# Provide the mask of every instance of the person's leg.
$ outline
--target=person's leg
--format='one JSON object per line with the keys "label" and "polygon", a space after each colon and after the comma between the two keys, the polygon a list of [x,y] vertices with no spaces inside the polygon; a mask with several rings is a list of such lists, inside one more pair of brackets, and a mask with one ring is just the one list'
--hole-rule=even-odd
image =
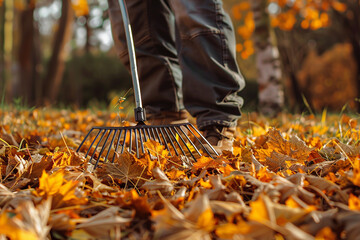
{"label": "person's leg", "polygon": [[171,0],[170,2],[176,18],[176,24],[179,30],[179,35],[180,39],[177,43],[179,60],[183,75],[183,91],[185,108],[197,119],[197,124],[200,130],[205,130],[214,126],[220,126],[220,133],[223,127],[230,127],[233,129],[241,115],[240,108],[243,103],[242,98],[238,96],[238,92],[244,87],[245,83],[236,62],[235,41],[235,37],[233,27],[229,16],[224,12],[221,0]]}
{"label": "person's leg", "polygon": [[[143,104],[146,110],[148,118],[155,118],[165,112],[170,112],[175,119],[183,117],[172,114],[183,109],[181,85],[182,76],[177,57],[177,51],[175,45],[175,23],[173,14],[165,0],[126,0],[127,7],[129,14],[136,51],[137,63],[141,89]],[[124,28],[120,10],[118,0],[108,0],[109,6],[109,13],[111,22],[114,41],[121,60],[130,69]]]}

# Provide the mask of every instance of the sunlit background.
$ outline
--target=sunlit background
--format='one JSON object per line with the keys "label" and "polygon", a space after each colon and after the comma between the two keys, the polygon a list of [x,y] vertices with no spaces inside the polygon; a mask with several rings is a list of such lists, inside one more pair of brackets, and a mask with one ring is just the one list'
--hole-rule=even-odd
{"label": "sunlit background", "polygon": [[[316,1],[304,0],[224,0],[224,7],[233,20],[237,41],[236,47],[239,66],[248,83],[246,89],[240,93],[245,99],[245,110],[269,111],[258,106],[270,101],[276,111],[301,111],[316,112],[325,109],[339,111],[346,108],[356,112],[359,94],[360,38],[360,9],[358,0],[320,0]],[[90,107],[107,108],[127,93],[126,98],[131,99],[131,80],[127,71],[118,59],[112,39],[107,0],[0,0],[0,76],[1,106],[15,104],[29,107],[49,105],[59,107]],[[260,46],[268,46],[267,53]]]}

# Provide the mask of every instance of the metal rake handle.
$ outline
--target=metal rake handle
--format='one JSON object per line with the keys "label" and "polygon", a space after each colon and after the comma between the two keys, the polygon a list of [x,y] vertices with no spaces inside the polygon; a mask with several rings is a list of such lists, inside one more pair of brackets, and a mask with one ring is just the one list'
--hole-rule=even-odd
{"label": "metal rake handle", "polygon": [[135,119],[138,123],[142,123],[146,120],[146,116],[145,111],[142,105],[141,95],[140,88],[138,73],[137,69],[135,49],[134,44],[132,32],[128,12],[126,7],[125,0],[119,0],[119,4],[124,25],[124,26],[126,37],[128,51],[130,66],[134,91],[135,101],[136,107],[134,110],[135,115]]}

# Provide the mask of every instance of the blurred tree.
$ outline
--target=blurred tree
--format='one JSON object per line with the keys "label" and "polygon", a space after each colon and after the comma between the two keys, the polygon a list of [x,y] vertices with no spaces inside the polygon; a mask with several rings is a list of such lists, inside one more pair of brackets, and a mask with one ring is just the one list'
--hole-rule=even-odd
{"label": "blurred tree", "polygon": [[325,108],[334,109],[342,109],[345,103],[354,109],[355,103],[354,99],[355,99],[357,95],[356,82],[356,62],[353,57],[351,44],[347,43],[342,44],[337,44],[333,47],[320,55],[313,48],[309,53],[305,59],[301,69],[297,75],[300,90],[308,92],[307,93],[308,100],[312,102],[312,108],[317,111],[321,111]]}
{"label": "blurred tree", "polygon": [[256,48],[256,64],[258,71],[257,81],[259,85],[259,91],[258,95],[259,99],[259,111],[263,114],[270,116],[274,116],[281,111],[284,105],[284,99],[283,88],[281,80],[281,68],[279,60],[279,53],[277,47],[273,43],[270,37],[270,18],[267,12],[267,0],[252,0],[250,3],[253,14],[253,18],[255,22],[254,37],[253,37]]}
{"label": "blurred tree", "polygon": [[[5,92],[5,61],[4,54],[5,56],[4,49],[5,51],[4,45],[5,41],[4,43],[5,37],[4,39],[5,27],[5,5],[4,5],[2,0],[0,0],[0,94],[4,94]],[[2,96],[0,100],[2,100],[4,96]]]}
{"label": "blurred tree", "polygon": [[18,25],[18,35],[19,47],[15,50],[17,50],[16,57],[18,62],[19,68],[19,80],[14,82],[16,83],[12,85],[12,98],[22,98],[24,102],[31,105],[35,104],[35,92],[36,80],[38,76],[37,68],[36,68],[39,62],[39,42],[36,42],[37,37],[36,36],[38,33],[34,25],[34,13],[35,5],[34,1],[29,0],[25,2],[23,6],[17,8],[19,20]]}
{"label": "blurred tree", "polygon": [[[303,97],[307,98],[307,93],[300,90],[298,81],[297,74],[309,50],[309,46],[315,45],[309,36],[314,36],[312,32],[316,32],[320,29],[336,24],[340,29],[336,29],[338,34],[327,39],[328,42],[332,42],[336,38],[342,38],[343,34],[353,46],[353,54],[358,66],[358,85],[360,84],[360,11],[359,0],[322,0],[318,1],[306,0],[268,0],[264,2],[264,20],[268,11],[270,13],[271,21],[271,25],[275,30],[277,38],[277,44],[279,47],[281,60],[286,78],[291,80],[290,85],[295,96],[297,105],[303,103]],[[243,41],[238,44],[238,49],[241,53],[241,57],[246,58],[252,53],[249,41],[257,38],[257,34],[250,17],[251,11],[238,11],[244,3],[244,0],[233,7],[233,13],[235,17],[243,21],[243,25],[239,26],[237,30]],[[358,90],[358,96],[360,96],[360,86],[355,86]],[[252,3],[258,2],[247,0]],[[323,34],[322,38],[326,39]]]}
{"label": "blurred tree", "polygon": [[[5,85],[4,89],[5,93],[9,91],[10,89],[8,82],[7,76],[9,76],[11,72],[12,67],[13,51],[13,36],[14,14],[14,4],[13,0],[6,0],[2,3],[4,7],[4,16],[3,49],[3,56],[4,60],[3,71],[3,75],[2,75],[4,78],[3,82]],[[5,96],[6,99],[9,96]]]}
{"label": "blurred tree", "polygon": [[[357,97],[359,102],[360,96],[360,0],[343,0],[346,5],[346,10],[344,10],[345,6],[339,5],[335,7],[334,5],[332,9],[334,13],[334,19],[342,24],[344,33],[349,42],[351,43],[353,56],[356,61],[357,71]],[[358,112],[360,112],[360,104],[358,104]]]}
{"label": "blurred tree", "polygon": [[51,58],[50,58],[44,80],[43,81],[43,98],[45,104],[53,104],[57,98],[63,77],[65,66],[65,61],[69,51],[66,48],[66,46],[69,42],[72,37],[72,23],[74,19],[74,14],[73,10],[71,6],[71,0],[62,0],[61,16],[58,25],[58,29],[55,35],[54,40]]}

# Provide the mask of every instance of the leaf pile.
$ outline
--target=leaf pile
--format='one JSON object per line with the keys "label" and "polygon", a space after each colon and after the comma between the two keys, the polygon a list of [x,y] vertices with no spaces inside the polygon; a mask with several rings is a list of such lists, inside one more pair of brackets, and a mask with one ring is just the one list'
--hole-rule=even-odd
{"label": "leaf pile", "polygon": [[215,160],[204,156],[190,166],[178,157],[168,157],[163,147],[154,142],[145,143],[153,154],[147,154],[138,159],[133,154],[126,152],[118,157],[114,163],[104,163],[91,173],[83,152],[77,154],[75,150],[86,133],[92,126],[114,125],[118,116],[101,112],[79,111],[36,110],[10,111],[0,110],[1,119],[0,130],[0,239],[103,239],[284,239],[356,239],[360,234],[358,223],[360,219],[360,164],[359,127],[357,120],[345,115],[340,116],[326,116],[326,111],[322,117],[281,115],[276,119],[269,120],[251,113],[239,121],[233,152],[226,152]]}

